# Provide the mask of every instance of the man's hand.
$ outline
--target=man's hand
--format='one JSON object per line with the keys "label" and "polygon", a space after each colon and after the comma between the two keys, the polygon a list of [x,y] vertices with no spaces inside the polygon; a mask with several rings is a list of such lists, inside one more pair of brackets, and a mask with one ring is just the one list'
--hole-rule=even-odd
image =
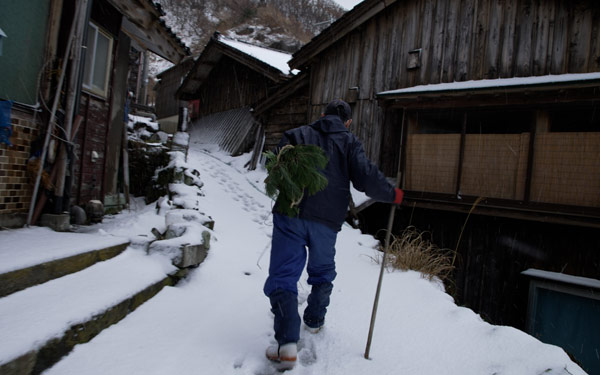
{"label": "man's hand", "polygon": [[404,194],[403,190],[399,189],[400,188],[395,188],[395,199],[393,203],[399,205],[401,204],[403,200]]}

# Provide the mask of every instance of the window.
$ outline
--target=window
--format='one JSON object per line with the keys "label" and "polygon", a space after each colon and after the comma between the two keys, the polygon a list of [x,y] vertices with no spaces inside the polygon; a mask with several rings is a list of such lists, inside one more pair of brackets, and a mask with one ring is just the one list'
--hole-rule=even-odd
{"label": "window", "polygon": [[84,78],[83,79],[83,87],[96,94],[103,96],[107,95],[110,67],[112,47],[112,39],[109,34],[105,33],[92,23],[90,23],[88,28],[87,47]]}
{"label": "window", "polygon": [[593,103],[586,105],[577,105],[554,108],[550,110],[550,132],[600,132],[600,105]]}
{"label": "window", "polygon": [[460,134],[462,131],[465,113],[467,117],[466,134],[517,134],[530,132],[532,124],[534,120],[533,112],[529,110],[521,110],[512,108],[501,110],[487,110],[465,109],[431,110],[418,112],[418,124],[419,128],[418,133],[423,134]]}
{"label": "window", "polygon": [[467,123],[466,134],[517,134],[530,132],[533,123],[535,119],[533,111],[529,110],[522,110],[514,108],[509,108],[500,110],[476,110],[472,111],[467,114]]}

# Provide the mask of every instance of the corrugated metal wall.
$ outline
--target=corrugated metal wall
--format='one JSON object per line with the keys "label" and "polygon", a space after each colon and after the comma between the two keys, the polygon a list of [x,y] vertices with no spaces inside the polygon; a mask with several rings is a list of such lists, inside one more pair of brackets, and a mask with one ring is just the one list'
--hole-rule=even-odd
{"label": "corrugated metal wall", "polygon": [[216,144],[223,150],[233,155],[239,154],[245,152],[251,145],[254,140],[254,136],[259,124],[253,117],[249,106],[211,114],[200,118],[193,122],[190,129],[190,133],[193,143],[200,144]]}

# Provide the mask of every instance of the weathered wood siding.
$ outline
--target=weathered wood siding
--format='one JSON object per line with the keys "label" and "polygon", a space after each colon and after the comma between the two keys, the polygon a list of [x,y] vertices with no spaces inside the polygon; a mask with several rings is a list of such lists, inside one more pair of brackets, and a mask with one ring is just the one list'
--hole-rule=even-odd
{"label": "weathered wood siding", "polygon": [[307,114],[308,104],[308,88],[306,87],[301,92],[294,96],[289,100],[283,102],[268,111],[262,120],[265,127],[265,139],[264,150],[272,150],[277,146],[284,132],[290,129],[308,124]]}
{"label": "weathered wood siding", "polygon": [[267,97],[270,88],[275,84],[264,76],[226,56],[223,56],[219,63],[214,67],[209,76],[198,91],[200,116],[256,104],[259,101]]}
{"label": "weathered wood siding", "polygon": [[[593,0],[416,0],[412,1],[398,1],[324,51],[311,63],[311,103],[310,116],[313,120],[332,98],[344,98],[351,102],[354,112],[352,130],[363,142],[368,155],[375,161],[380,161],[383,133],[382,110],[374,99],[376,92],[420,85],[446,82],[600,71],[600,2]],[[407,69],[408,53],[420,49],[420,68]],[[359,87],[358,97],[353,99],[350,88]]]}
{"label": "weathered wood siding", "polygon": [[190,58],[167,71],[159,75],[160,82],[159,82],[156,95],[157,95],[155,106],[155,109],[158,119],[177,115],[179,108],[179,102],[175,95],[176,92],[182,83],[183,79],[193,65],[194,60]]}
{"label": "weathered wood siding", "polygon": [[[522,271],[532,268],[597,279],[600,266],[600,239],[597,234],[598,229],[481,215],[438,210],[405,207],[395,218],[393,233],[399,233],[410,224],[430,234],[432,242],[441,248],[458,250],[454,283],[447,286],[447,290],[456,300],[458,304],[471,308],[488,322],[494,324],[509,325],[525,330],[529,279],[521,275]],[[387,224],[389,205],[376,203],[358,215],[365,216],[370,220],[361,220],[361,230],[371,233],[378,233],[382,242]]]}

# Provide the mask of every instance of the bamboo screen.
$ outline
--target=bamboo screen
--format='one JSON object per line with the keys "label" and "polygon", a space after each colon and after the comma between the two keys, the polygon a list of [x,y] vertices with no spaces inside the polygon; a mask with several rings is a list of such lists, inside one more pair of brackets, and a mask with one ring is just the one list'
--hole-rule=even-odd
{"label": "bamboo screen", "polygon": [[520,134],[466,134],[463,167],[461,180],[460,193],[465,195],[517,200],[523,200],[524,194],[527,165],[529,137],[528,133]]}
{"label": "bamboo screen", "polygon": [[538,202],[593,207],[600,207],[600,132],[580,132],[578,133],[546,133],[538,134],[536,138],[533,174],[532,179],[531,200]]}
{"label": "bamboo screen", "polygon": [[458,169],[458,164],[460,140],[460,134],[410,134],[407,139],[406,162],[405,189],[410,190],[454,194],[456,187],[456,177]]}

